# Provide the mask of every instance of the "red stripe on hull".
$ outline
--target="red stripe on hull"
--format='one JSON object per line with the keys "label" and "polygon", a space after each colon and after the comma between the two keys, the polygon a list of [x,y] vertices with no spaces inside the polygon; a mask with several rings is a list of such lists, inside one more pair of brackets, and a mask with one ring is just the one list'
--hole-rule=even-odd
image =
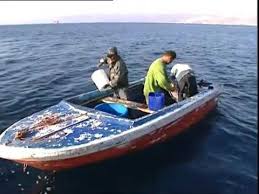
{"label": "red stripe on hull", "polygon": [[186,129],[200,121],[203,118],[213,109],[215,108],[217,102],[213,99],[208,102],[202,106],[170,124],[140,138],[136,139],[125,145],[115,147],[105,150],[79,157],[61,160],[53,161],[16,161],[23,164],[25,163],[30,166],[43,170],[60,170],[65,169],[72,168],[97,162],[103,160],[118,156],[134,151],[143,149],[153,144],[161,142],[182,132]]}

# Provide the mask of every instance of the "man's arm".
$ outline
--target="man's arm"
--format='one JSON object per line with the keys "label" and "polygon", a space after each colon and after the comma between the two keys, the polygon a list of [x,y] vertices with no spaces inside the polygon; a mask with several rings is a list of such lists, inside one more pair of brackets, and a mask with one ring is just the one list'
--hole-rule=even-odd
{"label": "man's arm", "polygon": [[101,67],[102,65],[107,64],[107,58],[101,58],[98,64],[97,63],[97,67]]}
{"label": "man's arm", "polygon": [[113,88],[118,86],[118,84],[121,74],[121,66],[120,62],[116,62],[115,66],[113,67],[114,69],[114,73],[112,81],[111,79],[110,82],[110,86]]}
{"label": "man's arm", "polygon": [[159,86],[160,87],[165,90],[169,91],[173,91],[174,89],[174,87],[170,80],[168,78],[165,68],[158,68],[155,72],[156,80]]}

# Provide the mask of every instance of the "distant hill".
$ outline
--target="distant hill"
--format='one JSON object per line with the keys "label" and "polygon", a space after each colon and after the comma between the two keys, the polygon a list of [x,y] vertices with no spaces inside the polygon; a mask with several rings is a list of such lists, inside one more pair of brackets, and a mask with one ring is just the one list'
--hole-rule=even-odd
{"label": "distant hill", "polygon": [[178,15],[174,14],[168,15],[170,14],[160,15],[129,15],[125,14],[109,15],[89,15],[85,14],[87,15],[79,15],[63,17],[58,20],[63,22],[64,23],[93,22],[133,22],[156,23],[186,23],[209,24],[219,24],[242,25],[257,25],[257,18],[251,18],[241,19],[237,17],[223,17],[211,15]]}

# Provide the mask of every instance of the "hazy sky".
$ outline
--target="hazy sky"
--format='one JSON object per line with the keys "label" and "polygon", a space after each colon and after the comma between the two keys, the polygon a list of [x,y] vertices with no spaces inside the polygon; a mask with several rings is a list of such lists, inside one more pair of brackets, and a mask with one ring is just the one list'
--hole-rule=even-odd
{"label": "hazy sky", "polygon": [[[115,15],[120,19],[120,15],[127,15],[129,18],[135,15],[145,15],[154,17],[157,16],[157,21],[159,21],[159,15],[163,14],[183,16],[184,15],[190,15],[186,22],[201,22],[205,21],[213,23],[214,22],[224,23],[224,20],[228,20],[228,23],[235,22],[245,24],[256,24],[257,8],[257,0],[115,0],[113,1],[101,1],[97,2],[91,1],[29,1],[0,1],[0,24],[13,24],[36,23],[38,22],[43,23],[50,23],[56,20],[62,20],[62,18],[69,16],[83,15],[100,16],[108,14]],[[85,17],[84,20],[79,22],[91,22],[91,20],[87,21]],[[161,16],[161,22],[163,22],[163,18]],[[141,20],[141,18],[137,18],[136,20]],[[178,21],[182,23],[186,21]]]}

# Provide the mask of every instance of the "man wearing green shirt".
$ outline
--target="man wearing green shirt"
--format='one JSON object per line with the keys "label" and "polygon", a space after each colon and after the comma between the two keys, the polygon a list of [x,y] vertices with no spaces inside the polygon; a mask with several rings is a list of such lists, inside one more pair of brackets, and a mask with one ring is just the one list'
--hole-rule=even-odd
{"label": "man wearing green shirt", "polygon": [[166,69],[166,65],[170,64],[176,57],[176,53],[173,51],[166,51],[161,57],[157,59],[150,65],[149,69],[145,78],[144,91],[144,95],[147,103],[148,105],[148,96],[150,92],[165,92],[165,97],[167,94],[167,92],[171,92],[175,90],[173,83],[172,83],[167,74]]}

